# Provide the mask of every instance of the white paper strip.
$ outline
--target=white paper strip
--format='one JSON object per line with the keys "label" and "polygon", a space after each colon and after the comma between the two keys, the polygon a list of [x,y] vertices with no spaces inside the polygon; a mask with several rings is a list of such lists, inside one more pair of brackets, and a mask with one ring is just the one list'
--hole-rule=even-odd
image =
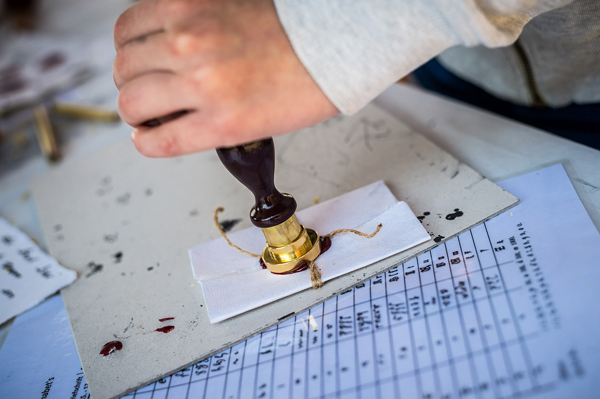
{"label": "white paper strip", "polygon": [[[384,183],[380,181],[301,211],[297,215],[300,222],[322,234],[341,228],[354,228],[371,234],[380,222],[384,226],[374,238],[368,239],[351,234],[342,234],[332,238],[332,248],[317,259],[317,265],[321,270],[324,282],[353,271],[427,241],[431,238],[406,203],[397,201]],[[201,284],[211,323],[218,322],[272,302],[311,287],[309,271],[286,275],[275,275],[261,268],[257,259],[239,253],[227,245],[222,238],[193,247],[189,252],[194,275]],[[230,235],[230,239],[240,247],[259,254],[265,246],[265,238],[259,228],[250,228]]]}

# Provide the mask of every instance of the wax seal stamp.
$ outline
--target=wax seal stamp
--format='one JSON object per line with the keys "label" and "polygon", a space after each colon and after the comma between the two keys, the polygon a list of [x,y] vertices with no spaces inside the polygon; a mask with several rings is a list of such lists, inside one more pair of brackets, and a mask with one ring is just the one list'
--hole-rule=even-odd
{"label": "wax seal stamp", "polygon": [[237,146],[217,149],[218,156],[230,173],[253,193],[256,201],[250,212],[250,218],[253,224],[261,229],[266,239],[266,246],[262,254],[262,259],[267,268],[272,272],[281,274],[291,272],[308,262],[313,262],[321,253],[319,236],[317,232],[300,224],[295,214],[297,204],[294,198],[289,194],[279,192],[276,188],[274,182],[275,158],[275,150],[272,138],[262,140]]}

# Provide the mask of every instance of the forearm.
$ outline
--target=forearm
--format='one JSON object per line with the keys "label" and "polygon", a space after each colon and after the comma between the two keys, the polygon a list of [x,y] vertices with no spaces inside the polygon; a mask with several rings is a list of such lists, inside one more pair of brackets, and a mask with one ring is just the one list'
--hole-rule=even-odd
{"label": "forearm", "polygon": [[391,84],[448,48],[456,45],[497,47],[509,45],[517,39],[524,25],[536,15],[567,4],[572,0],[532,0],[528,1],[484,0],[371,0],[367,1],[331,0],[274,0],[279,17],[297,55],[322,90],[341,112],[352,115]]}

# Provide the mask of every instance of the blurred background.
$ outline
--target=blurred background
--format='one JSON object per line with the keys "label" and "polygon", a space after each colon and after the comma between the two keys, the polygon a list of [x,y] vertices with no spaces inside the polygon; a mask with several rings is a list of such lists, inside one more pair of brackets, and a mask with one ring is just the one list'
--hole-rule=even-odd
{"label": "blurred background", "polygon": [[42,241],[34,205],[29,190],[29,183],[59,165],[67,164],[129,136],[132,129],[120,120],[116,111],[117,91],[112,80],[112,64],[115,54],[112,37],[114,22],[123,11],[132,5],[134,1],[120,0],[0,0],[0,214],[38,241]]}

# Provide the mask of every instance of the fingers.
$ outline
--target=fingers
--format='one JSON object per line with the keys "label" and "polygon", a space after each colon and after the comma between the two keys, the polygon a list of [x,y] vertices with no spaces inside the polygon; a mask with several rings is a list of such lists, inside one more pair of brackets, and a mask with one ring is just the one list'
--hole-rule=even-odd
{"label": "fingers", "polygon": [[116,21],[114,29],[114,40],[115,48],[118,49],[126,43],[149,34],[149,33],[163,30],[163,24],[161,20],[161,15],[157,11],[160,0],[144,0],[137,3],[125,11]]}
{"label": "fingers", "polygon": [[177,68],[178,59],[174,57],[170,44],[164,32],[160,32],[146,37],[145,42],[131,41],[119,48],[113,66],[113,75],[115,83],[119,89],[127,82],[139,76],[153,71],[174,72]]}
{"label": "fingers", "polygon": [[189,110],[198,108],[202,104],[198,104],[197,96],[198,88],[180,75],[169,73],[150,73],[138,77],[126,83],[120,90],[118,102],[119,113],[125,122],[132,126],[136,127],[149,120],[163,117],[184,109]]}
{"label": "fingers", "polygon": [[214,126],[207,121],[207,116],[199,110],[195,112],[188,113],[181,117],[153,128],[139,128],[135,129],[132,135],[133,142],[139,152],[143,155],[149,157],[171,157],[204,150],[218,146],[220,143],[218,135],[214,134]]}

